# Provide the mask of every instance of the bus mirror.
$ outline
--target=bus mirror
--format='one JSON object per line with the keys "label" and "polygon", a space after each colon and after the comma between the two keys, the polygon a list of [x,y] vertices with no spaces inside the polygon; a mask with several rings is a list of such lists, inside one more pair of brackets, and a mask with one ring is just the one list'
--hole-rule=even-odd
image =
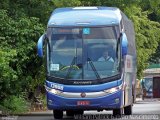
{"label": "bus mirror", "polygon": [[45,34],[43,34],[39,39],[37,45],[37,49],[38,55],[39,57],[43,57],[43,43],[45,38]]}
{"label": "bus mirror", "polygon": [[122,56],[123,56],[127,55],[128,49],[128,42],[127,37],[125,33],[122,33]]}

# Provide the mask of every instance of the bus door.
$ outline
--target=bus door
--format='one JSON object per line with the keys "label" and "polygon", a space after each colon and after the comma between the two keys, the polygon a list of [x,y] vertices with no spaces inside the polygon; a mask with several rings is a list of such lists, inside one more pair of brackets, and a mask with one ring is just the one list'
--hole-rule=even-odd
{"label": "bus door", "polygon": [[153,80],[153,98],[160,98],[160,86],[159,88],[160,84],[160,77],[154,77]]}

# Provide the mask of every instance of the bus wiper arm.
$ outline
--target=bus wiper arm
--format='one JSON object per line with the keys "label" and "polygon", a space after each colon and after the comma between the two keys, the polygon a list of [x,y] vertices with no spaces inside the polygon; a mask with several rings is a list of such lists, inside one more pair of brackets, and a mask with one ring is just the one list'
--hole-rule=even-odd
{"label": "bus wiper arm", "polygon": [[75,55],[74,57],[69,68],[67,72],[67,74],[65,78],[66,80],[68,78],[72,69],[74,64],[77,57]]}
{"label": "bus wiper arm", "polygon": [[101,79],[93,63],[89,57],[88,59],[86,60],[90,62],[89,63],[97,78],[100,79]]}

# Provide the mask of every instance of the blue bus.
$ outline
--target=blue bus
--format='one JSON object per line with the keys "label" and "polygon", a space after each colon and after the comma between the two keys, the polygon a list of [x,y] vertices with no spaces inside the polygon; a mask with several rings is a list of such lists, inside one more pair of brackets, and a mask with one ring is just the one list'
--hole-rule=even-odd
{"label": "blue bus", "polygon": [[145,76],[142,80],[141,78],[141,84],[143,91],[143,99],[146,98],[160,98],[160,86],[159,88],[160,80],[160,76],[158,75],[153,75],[149,76]]}
{"label": "blue bus", "polygon": [[141,84],[143,92],[143,97],[142,95],[143,100],[145,98],[152,98],[153,96],[153,76],[147,76],[142,79],[141,80]]}
{"label": "blue bus", "polygon": [[[69,7],[67,8],[58,8],[54,10],[49,19],[46,32],[40,37],[37,44],[38,50],[38,55],[42,58],[44,53],[44,56],[46,68],[46,76],[45,85],[47,97],[47,103],[48,109],[53,110],[54,118],[59,119],[63,118],[63,112],[66,112],[67,117],[77,114],[83,114],[87,110],[95,110],[99,111],[106,110],[113,110],[113,115],[121,115],[123,114],[128,115],[132,114],[132,106],[135,101],[136,67],[136,55],[135,36],[133,24],[120,9],[113,7]],[[105,51],[105,56],[108,59],[103,59]]]}

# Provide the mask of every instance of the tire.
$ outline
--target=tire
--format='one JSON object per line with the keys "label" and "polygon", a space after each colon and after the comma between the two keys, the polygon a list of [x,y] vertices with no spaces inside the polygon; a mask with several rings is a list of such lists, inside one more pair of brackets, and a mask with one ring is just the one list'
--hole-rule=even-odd
{"label": "tire", "polygon": [[132,113],[132,105],[128,105],[130,106],[126,106],[124,109],[124,114],[127,115],[131,115]]}
{"label": "tire", "polygon": [[59,110],[53,110],[53,115],[55,119],[62,119],[63,117],[63,111]]}
{"label": "tire", "polygon": [[123,113],[123,108],[118,108],[120,109],[114,109],[113,112],[113,116],[116,117],[121,117]]}

